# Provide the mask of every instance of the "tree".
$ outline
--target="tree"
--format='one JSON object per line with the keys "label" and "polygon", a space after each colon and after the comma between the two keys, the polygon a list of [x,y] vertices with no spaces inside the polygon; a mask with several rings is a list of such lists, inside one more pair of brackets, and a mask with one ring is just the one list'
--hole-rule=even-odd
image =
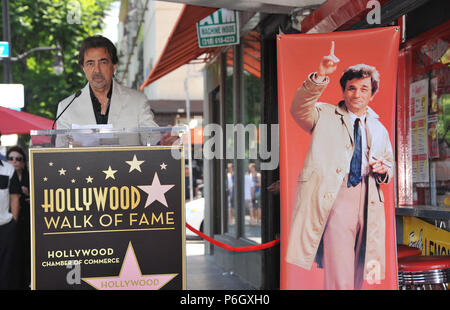
{"label": "tree", "polygon": [[24,83],[25,93],[25,111],[52,119],[55,117],[58,102],[82,88],[86,82],[82,71],[77,61],[79,47],[84,39],[89,36],[100,33],[103,27],[103,20],[113,0],[15,0],[10,2],[11,52],[13,57],[40,46],[61,46],[64,71],[62,75],[58,76],[54,74],[52,65],[55,60],[56,51],[35,52],[22,60],[12,64],[13,83]]}

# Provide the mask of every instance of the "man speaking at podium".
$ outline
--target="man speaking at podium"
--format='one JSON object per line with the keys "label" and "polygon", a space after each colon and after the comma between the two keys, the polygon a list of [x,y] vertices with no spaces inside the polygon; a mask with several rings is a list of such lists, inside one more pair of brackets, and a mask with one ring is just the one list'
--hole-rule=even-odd
{"label": "man speaking at podium", "polygon": [[[61,101],[58,105],[56,124],[58,129],[72,129],[76,126],[111,124],[113,128],[158,127],[154,121],[149,102],[143,93],[123,86],[113,79],[118,61],[116,46],[108,39],[99,35],[86,38],[83,42],[79,51],[78,60],[88,81],[87,85],[81,90]],[[141,144],[137,135],[127,135],[122,137],[120,144],[133,145]],[[165,135],[161,138],[160,144],[169,145],[178,138]]]}

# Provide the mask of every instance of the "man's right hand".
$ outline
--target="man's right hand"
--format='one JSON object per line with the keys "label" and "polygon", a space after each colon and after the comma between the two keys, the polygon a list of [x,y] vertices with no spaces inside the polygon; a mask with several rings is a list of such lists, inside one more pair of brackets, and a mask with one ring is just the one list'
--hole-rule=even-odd
{"label": "man's right hand", "polygon": [[318,80],[322,80],[328,75],[332,73],[336,70],[337,66],[337,63],[341,60],[334,55],[335,43],[336,42],[332,41],[331,44],[330,54],[326,56],[323,57],[319,65],[319,67],[317,73],[317,78]]}

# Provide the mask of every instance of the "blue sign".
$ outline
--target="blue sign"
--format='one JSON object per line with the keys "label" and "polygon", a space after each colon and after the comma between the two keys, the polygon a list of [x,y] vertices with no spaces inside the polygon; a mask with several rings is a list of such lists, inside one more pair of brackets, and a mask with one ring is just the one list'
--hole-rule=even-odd
{"label": "blue sign", "polygon": [[1,41],[0,42],[0,57],[9,57],[9,42]]}

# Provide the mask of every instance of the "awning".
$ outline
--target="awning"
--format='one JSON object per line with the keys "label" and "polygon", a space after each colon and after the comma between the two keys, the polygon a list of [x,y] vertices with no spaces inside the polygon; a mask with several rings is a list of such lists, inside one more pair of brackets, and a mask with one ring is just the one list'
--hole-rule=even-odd
{"label": "awning", "polygon": [[44,130],[51,129],[53,121],[30,113],[15,110],[3,107],[0,106],[0,130],[3,135],[10,134],[29,134],[31,130]]}
{"label": "awning", "polygon": [[196,27],[196,23],[216,11],[218,8],[185,5],[182,10],[164,48],[160,57],[145,81],[140,87],[141,91],[148,85],[158,79],[183,65],[188,63],[196,59],[203,54],[208,53],[212,53],[218,48],[199,48],[198,43]]}
{"label": "awning", "polygon": [[[368,6],[368,0],[341,0],[339,1],[327,1],[304,19],[301,23],[301,29],[302,33],[321,33],[332,32],[338,30],[345,30],[365,18],[372,9],[374,5]],[[381,7],[392,0],[379,0],[378,2]],[[404,2],[406,0],[400,0]]]}
{"label": "awning", "polygon": [[[243,66],[244,70],[258,78],[262,77],[261,76],[261,60],[260,41],[260,37],[257,31],[252,31],[243,38],[240,38],[244,49],[243,54]],[[227,53],[227,65],[232,67],[234,62],[233,55],[232,53]]]}
{"label": "awning", "polygon": [[[148,85],[183,65],[199,58],[202,54],[213,55],[218,51],[218,48],[203,49],[198,47],[196,23],[205,17],[213,13],[217,8],[189,5],[185,5],[175,25],[163,51],[160,57],[147,78],[140,88],[141,90]],[[367,6],[367,0],[342,0],[338,1],[327,1],[314,11],[301,22],[301,28],[303,33],[313,33],[330,32],[338,30],[345,30],[365,17],[370,10]],[[249,33],[247,41],[244,41],[244,69],[256,77],[260,78],[260,39],[257,33]],[[233,64],[232,54],[228,54],[227,62],[228,66]],[[383,6],[391,0],[379,0],[380,5]],[[205,0],[205,6],[210,3]],[[180,0],[175,2],[185,2]]]}

